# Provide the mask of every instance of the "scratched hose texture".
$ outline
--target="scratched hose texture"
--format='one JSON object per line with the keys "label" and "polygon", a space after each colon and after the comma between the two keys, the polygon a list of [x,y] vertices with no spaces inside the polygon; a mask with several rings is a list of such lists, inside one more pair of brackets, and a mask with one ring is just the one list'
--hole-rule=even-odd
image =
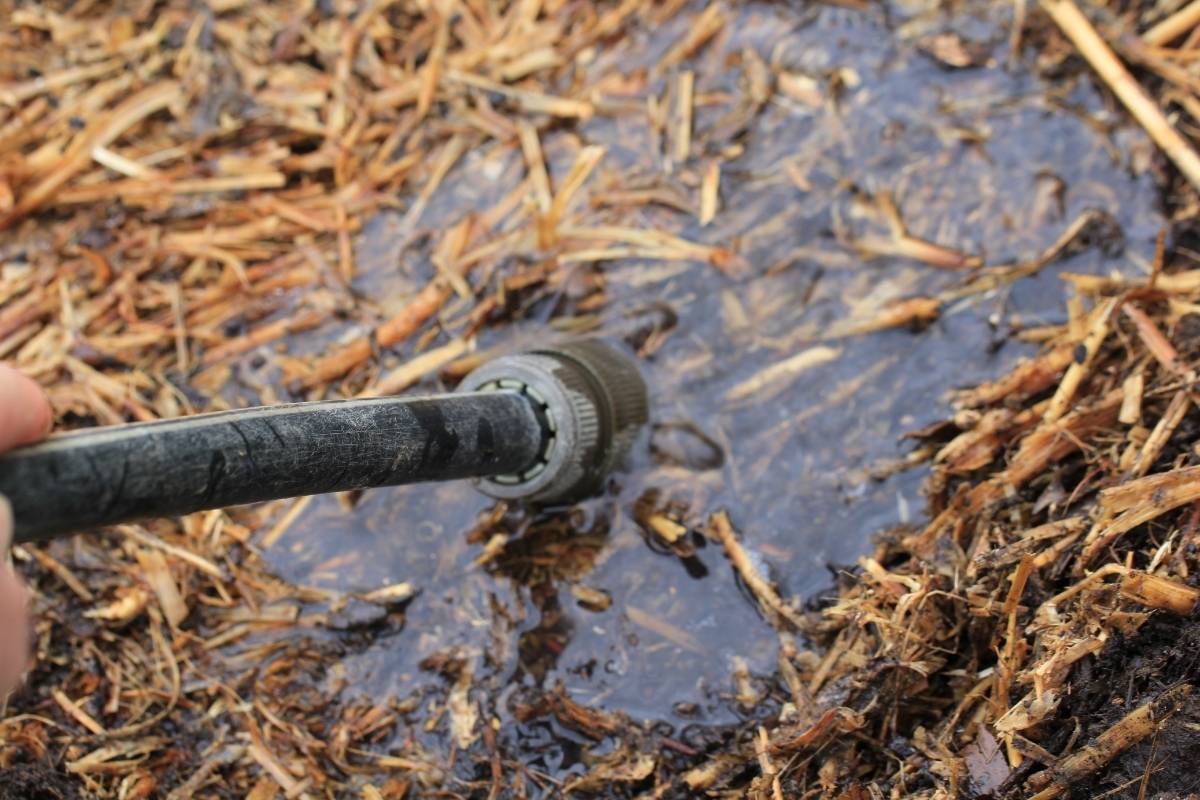
{"label": "scratched hose texture", "polygon": [[316,408],[286,405],[77,433],[0,460],[0,493],[10,498],[18,524],[16,541],[25,541],[76,530],[144,518],[175,515],[271,499],[429,481],[459,479],[520,471],[535,462],[542,444],[542,428],[527,400],[517,394],[491,393],[434,399],[345,401]]}

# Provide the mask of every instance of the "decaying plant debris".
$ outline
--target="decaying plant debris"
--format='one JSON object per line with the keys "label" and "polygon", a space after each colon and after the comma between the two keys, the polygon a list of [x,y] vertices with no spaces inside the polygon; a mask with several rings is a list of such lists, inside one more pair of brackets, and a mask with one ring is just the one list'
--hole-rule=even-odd
{"label": "decaying plant debris", "polygon": [[[260,553],[283,537],[308,501],[134,525],[14,553],[38,592],[37,666],[0,721],[0,797],[513,797],[596,793],[609,796],[910,797],[1186,794],[1195,790],[1200,701],[1195,697],[1200,503],[1196,366],[1200,361],[1200,270],[1184,245],[1140,277],[1069,276],[1069,321],[1024,332],[1043,350],[998,381],[959,393],[951,420],[924,430],[906,466],[931,459],[928,525],[889,532],[827,598],[804,605],[781,595],[726,513],[714,512],[695,537],[685,509],[648,502],[633,513],[652,545],[690,559],[699,539],[722,549],[780,642],[777,673],[768,680],[737,664],[731,676],[746,722],[714,731],[701,748],[553,689],[506,698],[516,720],[549,719],[583,743],[588,770],[563,782],[513,758],[509,733],[482,712],[471,661],[449,647],[421,663],[447,686],[426,726],[447,730],[447,751],[393,741],[415,707],[346,691],[338,660],[364,636],[398,628],[418,586],[403,582],[360,593],[292,586],[270,574]],[[688,31],[661,54],[654,68],[585,85],[574,66],[593,62],[609,40],[682,14],[686,3],[403,2],[279,4],[216,0],[201,5],[0,4],[0,352],[45,384],[63,425],[149,420],[254,401],[399,392],[435,373],[452,382],[479,360],[474,338],[537,298],[563,297],[580,315],[605,306],[604,276],[578,267],[619,259],[687,263],[739,279],[753,269],[734,248],[709,244],[657,225],[656,206],[689,215],[704,229],[721,221],[721,182],[747,125],[774,97],[803,106],[831,105],[850,74],[819,81],[742,53],[737,96],[698,93],[690,63],[734,19],[733,3],[698,4]],[[817,342],[729,389],[724,403],[763,402],[839,356],[841,339],[931,323],[948,304],[1033,276],[1104,221],[1097,213],[1066,222],[1062,238],[1033,261],[1002,267],[914,234],[887,191],[863,192],[859,204],[885,233],[837,236],[862,258],[897,257],[962,277],[935,296],[910,298],[834,323]],[[1155,24],[1143,39],[1113,37],[1119,54],[1151,73],[1165,109],[1190,115],[1179,127],[1194,133],[1196,3],[1112,20],[1113,30]],[[564,170],[551,171],[544,137],[564,126],[628,113],[647,119],[671,179],[595,184],[605,150],[574,146]],[[479,566],[505,573],[554,569],[569,576],[602,546],[586,535],[527,525],[500,506],[469,534]],[[396,304],[357,293],[354,238],[379,210],[394,210],[402,248],[418,248],[436,272]],[[525,178],[478,213],[424,222],[450,170],[478,155],[517,157]],[[1037,22],[1045,61],[1060,65],[1074,50],[1019,2],[1013,49]],[[921,45],[946,68],[970,68],[987,54],[947,33]],[[650,613],[627,609],[634,623],[697,656],[705,651],[693,635]],[[583,607],[605,609],[613,598],[578,581],[570,591]],[[644,356],[662,343],[658,327],[634,338]],[[781,172],[802,191],[810,178],[792,161]],[[726,109],[702,130],[694,123],[700,107]],[[665,94],[645,97],[648,82],[665,77]],[[544,614],[544,647],[560,646]]]}
{"label": "decaying plant debris", "polygon": [[[1042,354],[995,383],[960,393],[955,418],[920,435],[935,451],[930,499],[932,521],[922,529],[893,531],[840,587],[837,595],[799,627],[823,644],[815,653],[783,650],[780,666],[791,698],[778,727],[763,732],[760,747],[748,742],[746,758],[756,753],[763,766],[752,791],[791,797],[806,791],[843,796],[1061,795],[1192,791],[1195,778],[1182,766],[1196,749],[1196,664],[1193,654],[1197,531],[1193,391],[1197,320],[1189,268],[1169,269],[1145,279],[1124,281],[1067,275],[1084,301],[1068,323],[1052,333]],[[723,541],[728,522],[717,516],[712,529]],[[722,773],[717,768],[702,777],[711,787]],[[1073,353],[1066,363],[1058,355],[1065,346]]]}

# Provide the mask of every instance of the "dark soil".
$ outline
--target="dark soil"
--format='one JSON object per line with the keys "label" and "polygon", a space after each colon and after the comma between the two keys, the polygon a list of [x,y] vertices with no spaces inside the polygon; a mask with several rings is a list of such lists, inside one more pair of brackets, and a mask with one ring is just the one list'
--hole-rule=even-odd
{"label": "dark soil", "polygon": [[[1164,690],[1182,683],[1196,685],[1200,680],[1200,620],[1191,620],[1181,626],[1178,619],[1163,614],[1147,623],[1132,638],[1114,637],[1095,663],[1085,659],[1071,678],[1072,694],[1063,700],[1063,719],[1071,723],[1063,727],[1070,730],[1079,725],[1081,743],[1105,731],[1127,713],[1161,695]],[[1090,781],[1074,787],[1073,797],[1145,798],[1190,796],[1200,788],[1200,700],[1193,695],[1157,734],[1125,751]]]}
{"label": "dark soil", "polygon": [[0,771],[0,800],[74,800],[82,797],[73,778],[47,765],[39,764],[22,764]]}

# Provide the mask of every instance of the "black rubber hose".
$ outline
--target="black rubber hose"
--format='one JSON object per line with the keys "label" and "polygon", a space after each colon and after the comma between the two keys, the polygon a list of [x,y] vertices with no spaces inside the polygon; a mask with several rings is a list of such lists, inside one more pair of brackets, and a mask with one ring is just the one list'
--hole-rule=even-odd
{"label": "black rubber hose", "polygon": [[388,398],[280,405],[68,433],[0,457],[0,491],[12,504],[16,522],[15,541],[32,541],[123,521],[181,514],[259,501],[387,485],[521,473],[536,463],[543,450],[543,422],[525,395],[500,391],[425,398]]}

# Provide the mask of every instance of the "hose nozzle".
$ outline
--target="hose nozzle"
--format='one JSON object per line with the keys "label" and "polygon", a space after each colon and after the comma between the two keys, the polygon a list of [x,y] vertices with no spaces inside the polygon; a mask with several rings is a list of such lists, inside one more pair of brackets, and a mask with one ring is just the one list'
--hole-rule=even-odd
{"label": "hose nozzle", "polygon": [[624,460],[648,417],[648,391],[635,363],[612,346],[598,340],[581,340],[570,344],[497,358],[466,376],[459,391],[515,391],[527,396],[541,416],[545,433],[541,458],[521,473],[480,478],[476,485],[486,494],[501,499],[523,499],[544,503],[568,502],[598,492],[611,471]]}

